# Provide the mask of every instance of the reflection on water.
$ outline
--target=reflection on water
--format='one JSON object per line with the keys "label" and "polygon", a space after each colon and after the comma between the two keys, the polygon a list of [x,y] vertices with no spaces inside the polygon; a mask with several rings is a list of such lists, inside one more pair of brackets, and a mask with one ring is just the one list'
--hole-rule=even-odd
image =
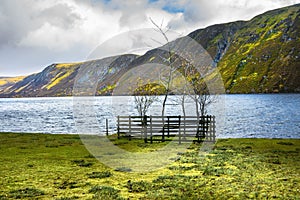
{"label": "reflection on water", "polygon": [[[109,132],[116,132],[116,115],[136,115],[132,97],[102,97],[75,99],[71,97],[65,97],[63,98],[32,98],[10,99],[0,99],[0,132],[7,132],[56,133],[77,133],[74,118],[75,116],[77,125],[81,123],[88,126],[103,132],[105,131],[105,119],[109,119]],[[216,102],[209,107],[209,114],[216,115],[217,125],[217,133],[219,138],[238,137],[253,137],[276,138],[300,138],[300,111],[299,113],[300,98],[300,94],[275,94],[271,95],[227,95],[219,96]],[[176,97],[172,97],[175,101],[169,101],[166,111],[166,115],[182,115],[181,109],[180,105],[176,105]],[[161,105],[158,101],[151,109],[150,115],[161,115]],[[195,109],[193,104],[186,103],[187,115],[195,115]],[[83,112],[73,112],[77,109]]]}

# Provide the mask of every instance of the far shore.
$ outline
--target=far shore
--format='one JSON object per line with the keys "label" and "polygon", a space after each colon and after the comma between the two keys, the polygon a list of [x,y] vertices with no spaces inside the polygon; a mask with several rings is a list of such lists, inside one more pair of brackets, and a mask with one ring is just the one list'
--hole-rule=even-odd
{"label": "far shore", "polygon": [[[6,99],[20,99],[25,98],[23,99],[30,98],[83,98],[100,97],[117,97],[117,96],[112,94],[106,95],[99,95],[81,96],[76,95],[56,96],[9,96],[1,95],[0,93],[0,100],[1,98]],[[219,95],[275,95],[296,94],[294,95],[300,94],[300,90],[299,92],[279,92],[261,93],[228,93],[216,94]],[[129,96],[127,95],[117,95],[120,96]],[[175,94],[171,94],[168,96],[172,96]],[[163,96],[163,94],[159,95],[156,96]]]}

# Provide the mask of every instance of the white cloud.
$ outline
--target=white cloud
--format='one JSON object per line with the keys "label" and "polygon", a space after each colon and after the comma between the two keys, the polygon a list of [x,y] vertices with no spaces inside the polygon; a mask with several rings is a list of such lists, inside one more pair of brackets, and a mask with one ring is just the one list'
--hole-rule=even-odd
{"label": "white cloud", "polygon": [[59,51],[64,51],[71,47],[74,42],[76,42],[77,39],[73,32],[68,32],[71,30],[66,30],[61,27],[57,26],[55,26],[47,22],[44,24],[38,29],[28,33],[27,36],[22,39],[18,45],[23,46],[29,46],[42,47],[46,47],[50,49],[50,50]]}
{"label": "white cloud", "polygon": [[147,10],[147,0],[132,0],[128,1],[120,0],[111,0],[110,3],[111,8],[120,11],[121,15],[119,22],[122,27],[126,26],[130,28],[134,28],[137,25],[143,23],[147,20],[147,17],[145,13],[145,10]]}
{"label": "white cloud", "polygon": [[242,19],[247,20],[265,11],[293,4],[300,2],[300,0],[217,0],[210,1],[204,0],[160,0],[156,1],[142,0],[111,0],[105,2],[101,0],[0,0],[0,76],[9,75],[7,67],[10,69],[12,75],[23,73],[27,70],[18,71],[21,64],[28,67],[28,74],[33,69],[42,68],[50,62],[73,61],[84,60],[89,53],[99,44],[122,32],[134,29],[145,28],[154,28],[148,18],[152,18],[159,25],[163,20],[163,25],[171,27],[175,31],[183,34],[187,34],[195,29],[207,26],[212,24],[233,21]]}
{"label": "white cloud", "polygon": [[[40,10],[40,12],[35,16],[38,20],[34,19],[28,22],[33,24],[39,22],[40,22],[38,27],[27,31],[17,45],[24,46],[32,46],[49,48],[54,51],[65,51],[79,44],[86,48],[106,38],[106,35],[114,34],[119,31],[119,26],[118,22],[120,15],[116,12],[105,12],[101,5],[98,5],[94,7],[90,4],[81,4],[74,1],[68,1],[58,1],[49,6]],[[40,1],[40,7],[42,7],[43,1]]]}
{"label": "white cloud", "polygon": [[170,23],[171,26],[185,28],[185,30],[191,31],[191,29],[202,28],[213,24],[229,22],[239,20],[249,20],[255,16],[264,12],[270,10],[298,3],[300,3],[300,0],[215,0],[211,1],[203,0],[186,0],[184,6],[184,11],[182,15],[172,20]]}

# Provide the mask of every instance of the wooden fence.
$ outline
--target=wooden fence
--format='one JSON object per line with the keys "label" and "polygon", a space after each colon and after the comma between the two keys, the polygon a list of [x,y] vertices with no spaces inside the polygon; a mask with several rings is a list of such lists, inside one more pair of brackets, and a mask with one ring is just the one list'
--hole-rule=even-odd
{"label": "wooden fence", "polygon": [[198,118],[195,116],[146,116],[142,117],[138,116],[118,116],[117,121],[118,137],[126,136],[130,139],[136,137],[143,138],[146,142],[150,140],[151,142],[156,141],[177,140],[181,143],[187,141],[200,142],[204,141],[215,142],[215,116],[202,116]]}

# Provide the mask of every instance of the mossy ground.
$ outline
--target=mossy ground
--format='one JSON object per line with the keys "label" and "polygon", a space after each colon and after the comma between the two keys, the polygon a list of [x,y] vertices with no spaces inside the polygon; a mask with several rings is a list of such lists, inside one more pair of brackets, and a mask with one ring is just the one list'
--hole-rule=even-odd
{"label": "mossy ground", "polygon": [[[86,150],[78,135],[21,134],[7,133],[0,133],[0,199],[129,199],[250,199],[300,199],[300,139],[225,139],[219,140],[212,151],[206,157],[198,154],[199,144],[194,144],[172,164],[156,171],[147,173],[133,173],[128,169],[111,169],[103,165]],[[129,141],[125,139],[117,140],[112,137],[119,147],[132,151],[152,151],[164,145],[164,143],[144,144],[142,140],[135,140]]]}

